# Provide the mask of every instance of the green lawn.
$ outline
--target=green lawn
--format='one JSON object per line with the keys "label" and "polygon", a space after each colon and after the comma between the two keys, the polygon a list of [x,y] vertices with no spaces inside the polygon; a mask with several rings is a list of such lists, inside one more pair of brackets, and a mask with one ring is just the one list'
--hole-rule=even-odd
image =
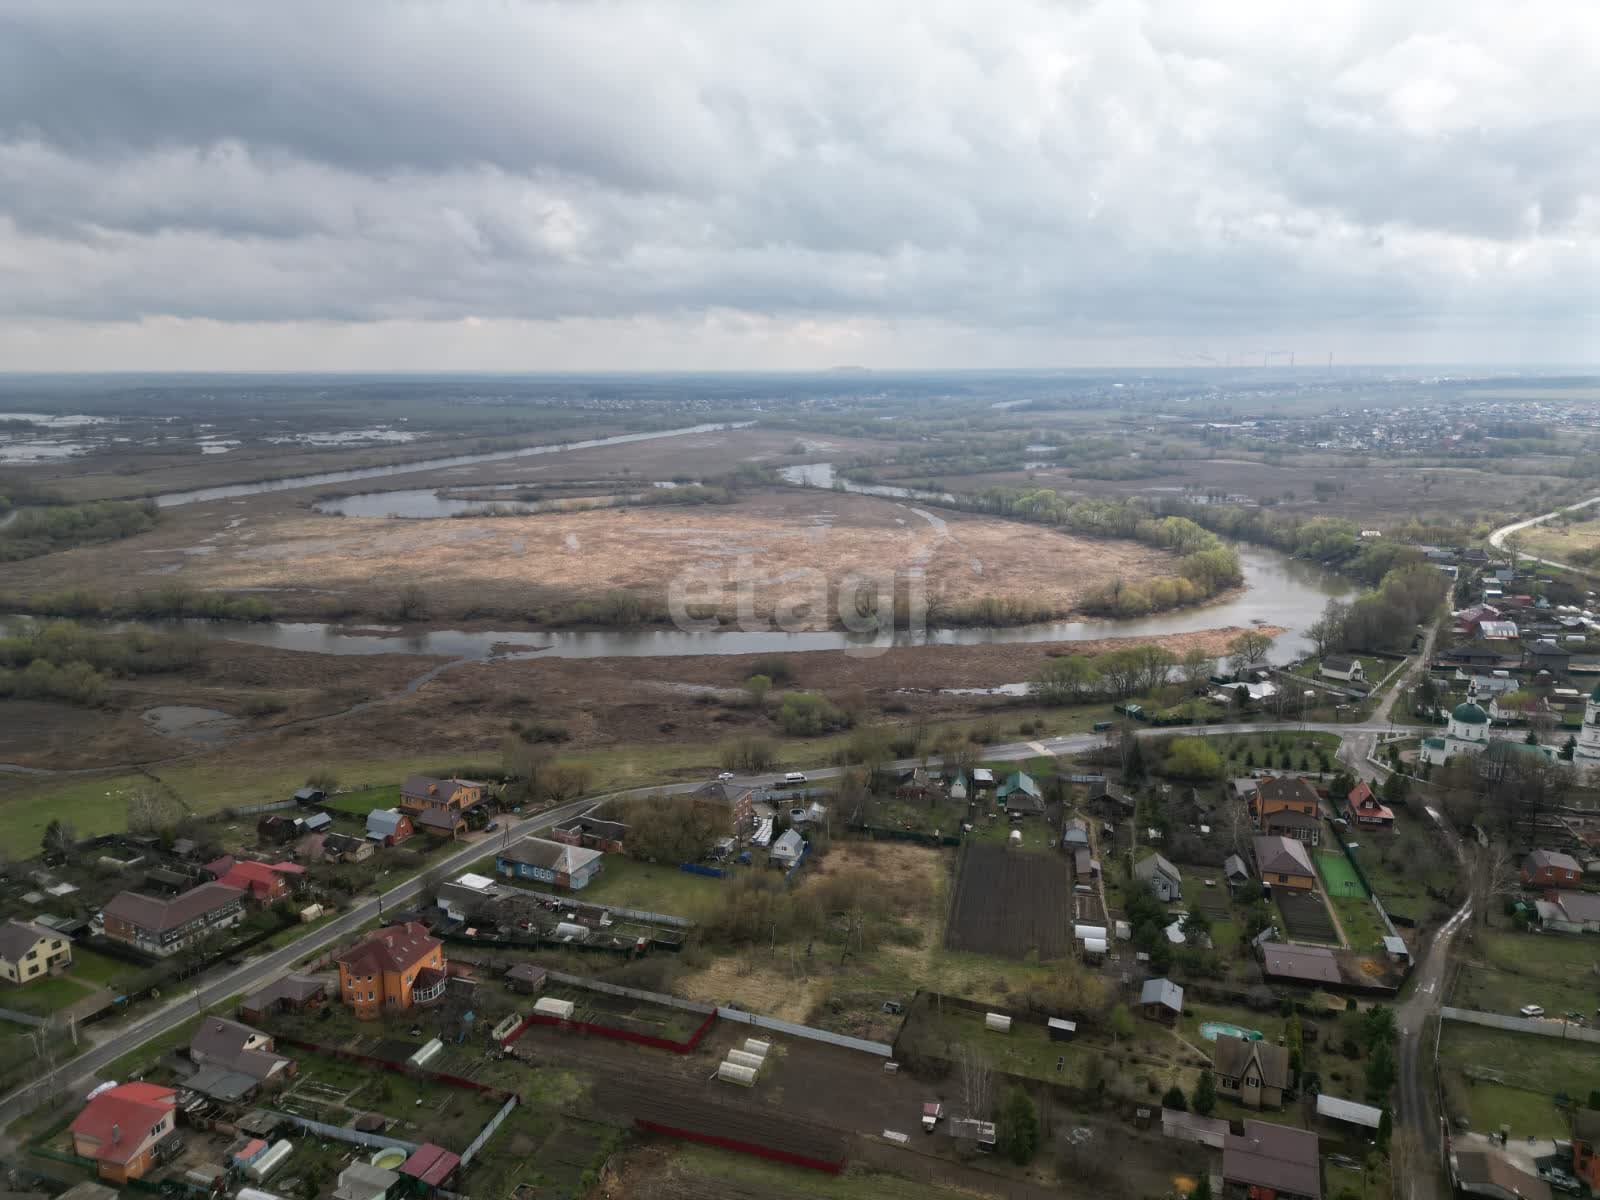
{"label": "green lawn", "polygon": [[720,904],[727,885],[723,881],[682,871],[675,866],[640,862],[621,854],[606,854],[601,874],[581,891],[573,893],[574,899],[620,907],[631,908],[696,919]]}
{"label": "green lawn", "polygon": [[1600,939],[1584,935],[1536,934],[1504,929],[1487,929],[1467,947],[1465,961],[1449,1001],[1456,1006],[1511,1015],[1525,1004],[1541,1004],[1552,1016],[1575,1010],[1593,1021],[1600,994],[1595,968],[1600,961]]}
{"label": "green lawn", "polygon": [[851,1166],[835,1177],[807,1169],[786,1166],[733,1152],[691,1145],[673,1154],[674,1176],[686,1180],[684,1195],[736,1194],[743,1196],[763,1195],[781,1200],[802,1196],[825,1200],[920,1200],[924,1197],[970,1197],[973,1193],[966,1188],[944,1187],[925,1180],[912,1180],[859,1166]]}
{"label": "green lawn", "polygon": [[399,802],[399,784],[367,788],[335,795],[328,798],[325,802],[326,807],[358,817],[365,818],[368,813],[376,809],[388,809],[396,807]]}
{"label": "green lawn", "polygon": [[1440,1038],[1440,1066],[1459,1073],[1463,1079],[1474,1129],[1492,1132],[1509,1121],[1514,1136],[1567,1137],[1568,1125],[1553,1101],[1557,1092],[1581,1099],[1600,1086],[1600,1045],[1446,1022]]}
{"label": "green lawn", "polygon": [[1014,824],[1002,812],[992,820],[982,819],[974,823],[973,832],[968,836],[972,841],[1009,844],[1011,831],[1015,830],[1021,833],[1021,849],[1029,851],[1060,853],[1055,847],[1058,832],[1040,816],[1030,816]]}
{"label": "green lawn", "polygon": [[1387,930],[1382,924],[1375,909],[1370,900],[1347,897],[1333,896],[1332,902],[1351,949],[1364,952],[1381,949],[1383,938],[1387,936]]}
{"label": "green lawn", "polygon": [[1342,850],[1324,850],[1316,851],[1315,860],[1325,889],[1331,897],[1351,897],[1365,900],[1368,894],[1359,877]]}
{"label": "green lawn", "polygon": [[1349,1192],[1363,1200],[1388,1200],[1391,1194],[1389,1172],[1387,1167],[1369,1174],[1360,1170],[1333,1166],[1324,1162],[1324,1196],[1337,1197]]}
{"label": "green lawn", "polygon": [[7,987],[0,995],[0,1006],[37,1016],[46,1016],[65,1008],[91,994],[93,987],[86,983],[81,983],[67,975],[37,979],[22,985]]}

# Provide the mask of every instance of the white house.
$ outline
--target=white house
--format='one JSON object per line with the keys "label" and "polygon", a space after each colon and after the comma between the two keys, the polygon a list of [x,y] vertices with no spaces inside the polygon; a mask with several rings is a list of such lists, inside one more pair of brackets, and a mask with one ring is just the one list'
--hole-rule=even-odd
{"label": "white house", "polygon": [[1585,703],[1583,725],[1579,732],[1574,757],[1575,766],[1590,769],[1600,768],[1600,686],[1598,684]]}
{"label": "white house", "polygon": [[1364,666],[1360,659],[1349,655],[1327,655],[1321,662],[1319,668],[1319,676],[1349,682],[1365,682]]}

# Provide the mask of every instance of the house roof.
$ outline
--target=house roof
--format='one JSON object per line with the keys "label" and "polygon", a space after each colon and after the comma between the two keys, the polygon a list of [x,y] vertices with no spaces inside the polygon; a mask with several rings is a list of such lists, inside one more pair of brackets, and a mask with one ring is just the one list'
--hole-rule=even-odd
{"label": "house roof", "polygon": [[243,894],[240,889],[217,882],[208,882],[174,898],[160,899],[126,891],[119,893],[103,909],[104,914],[142,929],[164,931],[180,927],[198,918],[239,901]]}
{"label": "house roof", "polygon": [[125,1164],[137,1153],[147,1132],[175,1108],[176,1094],[173,1089],[142,1082],[120,1084],[95,1096],[70,1124],[70,1132],[94,1139],[99,1144],[93,1156],[102,1161]]}
{"label": "house roof", "polygon": [[338,1186],[334,1194],[336,1200],[365,1200],[374,1193],[386,1193],[399,1182],[400,1176],[395,1172],[358,1160],[341,1170],[338,1179]]}
{"label": "house roof", "polygon": [[1269,828],[1306,829],[1320,828],[1321,822],[1319,817],[1291,810],[1279,810],[1268,815],[1265,820]]}
{"label": "house roof", "polygon": [[1268,874],[1283,874],[1315,876],[1315,870],[1304,844],[1296,839],[1278,835],[1260,835],[1253,839],[1255,856],[1258,870],[1264,879]]}
{"label": "house roof", "polygon": [[391,836],[398,832],[402,822],[409,820],[408,816],[396,809],[373,809],[367,814],[366,827],[368,835]]}
{"label": "house roof", "polygon": [[11,919],[0,925],[0,958],[14,963],[30,952],[40,939],[61,939],[63,934],[34,923]]}
{"label": "house roof", "polygon": [[1324,669],[1341,672],[1348,672],[1350,668],[1361,661],[1352,655],[1335,655],[1328,655],[1323,658],[1321,664]]}
{"label": "house roof", "polygon": [[1149,880],[1158,872],[1176,882],[1182,883],[1180,870],[1158,853],[1146,857],[1134,865],[1134,877],[1143,880]]}
{"label": "house roof", "polygon": [[276,883],[285,875],[303,875],[303,868],[291,863],[268,864],[254,861],[236,861],[218,881],[225,885],[247,891],[256,896],[270,895]]}
{"label": "house roof", "polygon": [[1459,1185],[1466,1189],[1493,1188],[1504,1194],[1520,1197],[1524,1200],[1551,1200],[1551,1191],[1547,1183],[1517,1167],[1504,1155],[1497,1151],[1457,1151],[1452,1160],[1453,1172]]}
{"label": "house roof", "polygon": [[1224,864],[1224,877],[1242,876],[1248,879],[1251,873],[1242,856],[1235,854],[1228,856]]}
{"label": "house roof", "polygon": [[1180,1014],[1183,1010],[1183,988],[1167,979],[1159,978],[1145,981],[1142,987],[1139,1001],[1141,1005],[1160,1004]]}
{"label": "house roof", "polygon": [[243,1007],[255,1011],[284,1000],[296,1003],[302,1003],[316,995],[326,993],[326,985],[323,981],[303,975],[289,974],[248,995],[243,1002]]}
{"label": "house roof", "polygon": [[1478,623],[1479,636],[1485,639],[1514,639],[1518,637],[1518,627],[1515,622],[1500,620],[1483,620]]}
{"label": "house roof", "polygon": [[557,827],[560,831],[577,833],[610,840],[621,841],[625,839],[628,826],[624,823],[583,816]]}
{"label": "house roof", "polygon": [[185,1088],[217,1100],[228,1102],[236,1102],[246,1097],[260,1084],[261,1080],[224,1064],[210,1064],[201,1068],[184,1081]]}
{"label": "house roof", "polygon": [[416,815],[413,823],[428,828],[448,830],[452,831],[464,822],[460,812],[429,806]]}
{"label": "house roof", "polygon": [[444,779],[421,775],[414,775],[406,778],[401,784],[400,791],[402,798],[413,797],[426,803],[442,803],[448,801],[455,791],[462,788],[483,788],[480,782],[456,778]]}
{"label": "house roof", "polygon": [[799,854],[804,844],[803,838],[795,829],[789,829],[777,838],[772,845],[770,853],[782,857],[791,857]]}
{"label": "house roof", "polygon": [[1252,1041],[1231,1035],[1218,1035],[1213,1052],[1213,1069],[1219,1074],[1231,1077],[1241,1076],[1252,1057],[1259,1062],[1262,1085],[1282,1090],[1289,1085],[1289,1056],[1287,1048],[1263,1041]]}
{"label": "house roof", "polygon": [[366,939],[336,956],[334,960],[352,972],[398,971],[408,968],[442,945],[438,940],[429,935],[425,927],[414,922],[381,928]]}
{"label": "house roof", "polygon": [[412,1154],[398,1169],[401,1174],[418,1180],[432,1187],[441,1186],[445,1180],[460,1164],[461,1160],[459,1156],[433,1143],[423,1143]]}
{"label": "house roof", "polygon": [[319,812],[305,817],[301,825],[308,831],[313,831],[331,826],[332,818],[327,813]]}
{"label": "house roof", "polygon": [[1583,923],[1600,922],[1600,895],[1578,891],[1553,891],[1546,894],[1546,900],[1556,905],[1568,920]]}
{"label": "house roof", "polygon": [[529,836],[497,854],[498,859],[567,874],[574,874],[601,857],[603,852]]}
{"label": "house roof", "polygon": [[1035,799],[1039,799],[1042,794],[1036,781],[1025,772],[1013,772],[1000,786],[997,792],[999,798],[1004,799],[1019,791]]}
{"label": "house roof", "polygon": [[1257,783],[1256,794],[1258,803],[1279,802],[1287,803],[1291,802],[1317,804],[1319,799],[1315,790],[1309,782],[1300,776],[1274,776],[1260,779]]}
{"label": "house roof", "polygon": [[1300,946],[1274,942],[1262,942],[1261,946],[1263,971],[1270,976],[1320,983],[1340,983],[1343,979],[1333,950],[1323,947]]}
{"label": "house roof", "polygon": [[1312,1132],[1252,1119],[1245,1119],[1243,1137],[1230,1135],[1224,1143],[1223,1176],[1226,1182],[1242,1184],[1321,1199],[1321,1182],[1317,1134]]}
{"label": "house roof", "polygon": [[1374,1130],[1378,1129],[1381,1122],[1381,1112],[1379,1108],[1331,1096],[1325,1093],[1320,1093],[1317,1098],[1316,1110],[1318,1115],[1358,1125]]}
{"label": "house roof", "polygon": [[223,1018],[206,1017],[190,1039],[190,1055],[199,1054],[259,1081],[267,1078],[290,1063],[288,1057],[260,1048],[246,1049],[246,1043],[261,1039],[270,1040],[268,1035],[247,1025]]}
{"label": "house roof", "polygon": [[1546,868],[1581,873],[1582,869],[1579,863],[1571,856],[1562,852],[1542,849],[1536,849],[1527,856],[1526,865],[1532,870]]}

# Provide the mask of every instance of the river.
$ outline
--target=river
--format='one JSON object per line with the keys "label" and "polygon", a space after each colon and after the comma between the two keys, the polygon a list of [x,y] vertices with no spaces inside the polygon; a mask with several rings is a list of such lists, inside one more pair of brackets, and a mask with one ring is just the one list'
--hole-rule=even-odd
{"label": "river", "polygon": [[485,659],[495,656],[579,658],[639,657],[802,652],[886,646],[1014,644],[1164,635],[1255,624],[1282,626],[1289,630],[1274,646],[1272,660],[1282,663],[1311,649],[1302,631],[1320,615],[1329,597],[1346,596],[1355,585],[1331,572],[1268,550],[1250,547],[1240,552],[1246,587],[1243,592],[1218,603],[1128,620],[1084,620],[1019,626],[936,629],[920,634],[903,631],[880,641],[839,631],[788,632],[772,630],[706,632],[656,629],[636,631],[439,630],[411,633],[384,626],[346,626],[317,622],[239,622],[195,620],[117,624],[116,628],[185,629],[205,636],[293,651],[346,655],[397,653],[445,656],[452,659]]}
{"label": "river", "polygon": [[744,428],[754,422],[704,424],[661,431],[616,435],[608,437],[498,451],[456,455],[385,466],[335,471],[161,494],[153,498],[160,507],[167,507],[366,479],[408,474],[451,467],[653,440],[668,437]]}

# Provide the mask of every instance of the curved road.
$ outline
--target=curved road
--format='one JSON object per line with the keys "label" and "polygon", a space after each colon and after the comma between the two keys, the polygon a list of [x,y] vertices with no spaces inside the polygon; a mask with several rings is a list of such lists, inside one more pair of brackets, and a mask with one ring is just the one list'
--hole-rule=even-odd
{"label": "curved road", "polygon": [[[1512,523],[1493,531],[1488,537],[1489,545],[1498,550],[1504,550],[1506,538],[1525,529],[1554,518],[1564,513],[1577,511],[1600,503],[1600,495],[1560,509]],[[1519,552],[1519,556],[1535,562],[1541,562],[1559,569],[1582,572],[1586,569],[1557,561]]]}

